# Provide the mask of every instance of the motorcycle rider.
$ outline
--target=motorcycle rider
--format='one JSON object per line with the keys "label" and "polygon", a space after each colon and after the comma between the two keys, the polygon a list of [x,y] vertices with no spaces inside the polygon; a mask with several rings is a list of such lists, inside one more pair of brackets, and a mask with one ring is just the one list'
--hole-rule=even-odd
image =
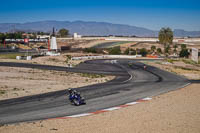
{"label": "motorcycle rider", "polygon": [[77,92],[77,91],[70,88],[69,90],[68,88],[69,96],[69,100],[72,102],[75,102],[73,101],[75,97],[76,98],[80,98],[79,101],[80,99],[79,103],[80,102],[79,104],[86,104],[84,99],[80,94],[80,92]]}
{"label": "motorcycle rider", "polygon": [[70,88],[71,89],[68,89],[70,96],[76,95],[80,95],[81,94],[77,92],[77,91]]}

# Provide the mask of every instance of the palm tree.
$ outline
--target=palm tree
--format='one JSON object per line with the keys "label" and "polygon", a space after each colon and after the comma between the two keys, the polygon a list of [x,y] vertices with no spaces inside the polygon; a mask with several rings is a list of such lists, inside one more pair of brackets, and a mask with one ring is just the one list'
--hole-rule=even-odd
{"label": "palm tree", "polygon": [[169,28],[162,28],[159,33],[159,39],[160,43],[165,45],[166,46],[168,44],[172,44],[173,42],[173,31]]}

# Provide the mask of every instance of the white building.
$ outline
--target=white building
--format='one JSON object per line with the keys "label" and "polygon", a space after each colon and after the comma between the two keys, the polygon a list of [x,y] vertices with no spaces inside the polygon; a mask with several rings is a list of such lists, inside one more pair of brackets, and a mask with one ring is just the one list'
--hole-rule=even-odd
{"label": "white building", "polygon": [[83,36],[79,35],[77,34],[79,33],[74,33],[74,38],[76,39],[77,38],[81,38]]}
{"label": "white building", "polygon": [[44,39],[49,39],[50,37],[50,35],[37,35],[37,38]]}

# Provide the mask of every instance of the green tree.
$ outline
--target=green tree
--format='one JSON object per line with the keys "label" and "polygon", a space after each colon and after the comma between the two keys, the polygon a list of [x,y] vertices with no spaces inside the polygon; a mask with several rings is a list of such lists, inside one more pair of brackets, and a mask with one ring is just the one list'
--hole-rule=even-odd
{"label": "green tree", "polygon": [[157,53],[160,54],[162,53],[162,49],[161,48],[157,48]]}
{"label": "green tree", "polygon": [[5,34],[5,38],[10,39],[22,39],[22,32],[17,32],[15,33],[7,33]]}
{"label": "green tree", "polygon": [[6,38],[5,34],[1,33],[0,34],[0,41],[2,44],[5,38]]}
{"label": "green tree", "polygon": [[179,54],[180,57],[184,57],[188,58],[190,54],[188,51],[187,46],[185,44],[181,44],[181,50]]}
{"label": "green tree", "polygon": [[60,29],[58,33],[59,33],[60,37],[64,37],[68,36],[69,32],[68,30],[63,28],[64,29]]}
{"label": "green tree", "polygon": [[146,49],[146,48],[142,48],[142,50],[141,48],[139,54],[141,54],[144,58],[148,53]]}
{"label": "green tree", "polygon": [[164,52],[167,54],[169,54],[170,49],[170,45],[168,45],[164,48]]}
{"label": "green tree", "polygon": [[160,43],[165,45],[170,44],[174,43],[173,42],[173,31],[169,28],[162,28],[159,33],[159,41]]}
{"label": "green tree", "polygon": [[129,53],[130,49],[128,48],[127,48],[124,53],[125,55],[129,55]]}
{"label": "green tree", "polygon": [[188,51],[188,49],[182,49],[180,52],[179,56],[181,57],[185,57],[188,58],[190,54]]}
{"label": "green tree", "polygon": [[22,39],[22,35],[23,33],[22,32],[18,32],[14,34],[16,40],[17,39]]}
{"label": "green tree", "polygon": [[131,55],[136,55],[136,50],[135,49],[131,49],[130,51]]}
{"label": "green tree", "polygon": [[186,44],[181,44],[181,48],[182,50],[187,48]]}
{"label": "green tree", "polygon": [[173,47],[174,49],[174,53],[178,52],[177,51],[177,49],[178,47],[176,43]]}
{"label": "green tree", "polygon": [[151,50],[153,53],[156,49],[156,46],[152,45],[154,46],[151,46]]}

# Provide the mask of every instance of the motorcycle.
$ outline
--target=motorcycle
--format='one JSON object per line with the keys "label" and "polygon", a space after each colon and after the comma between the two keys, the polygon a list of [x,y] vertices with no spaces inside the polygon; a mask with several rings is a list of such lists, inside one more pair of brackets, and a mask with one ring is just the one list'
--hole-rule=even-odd
{"label": "motorcycle", "polygon": [[73,90],[71,91],[70,89],[69,93],[70,91],[69,99],[72,104],[76,106],[80,106],[81,105],[86,104],[85,99],[80,95],[81,94]]}

